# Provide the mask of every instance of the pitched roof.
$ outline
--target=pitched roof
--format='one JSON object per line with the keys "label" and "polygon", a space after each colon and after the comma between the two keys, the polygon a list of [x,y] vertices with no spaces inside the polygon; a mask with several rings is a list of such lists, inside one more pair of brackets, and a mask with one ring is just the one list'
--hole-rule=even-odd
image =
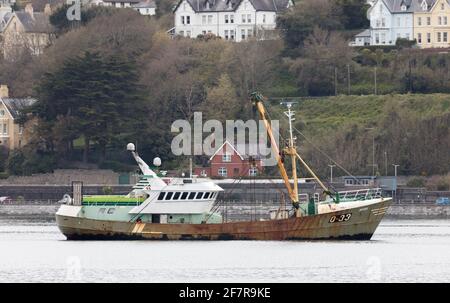
{"label": "pitched roof", "polygon": [[51,33],[55,32],[55,28],[51,24],[49,20],[49,16],[42,12],[34,12],[32,15],[27,12],[23,11],[18,11],[13,13],[23,26],[25,31],[25,32],[38,33]]}
{"label": "pitched roof", "polygon": [[144,1],[140,1],[139,3],[135,4],[132,5],[133,8],[156,8],[156,5],[154,1],[152,0],[148,0]]}
{"label": "pitched roof", "polygon": [[[212,12],[231,11],[235,11],[243,0],[180,0],[174,10],[175,11],[183,1],[185,1],[190,4],[190,5],[195,12]],[[249,0],[251,4],[252,4],[256,11],[269,11],[280,12],[285,11],[289,6],[292,0]],[[209,7],[208,9],[207,3],[209,3]]]}
{"label": "pitched roof", "polygon": [[370,29],[367,29],[361,32],[354,36],[357,37],[370,37],[371,35]]}
{"label": "pitched roof", "polygon": [[[422,5],[423,1],[426,1],[427,5],[427,11],[430,11],[431,9],[437,1],[438,0],[380,0],[378,1],[382,1],[392,14],[393,13],[404,13],[419,12],[423,12]],[[406,5],[406,10],[402,10],[402,5]],[[450,0],[446,0],[448,1],[446,2],[450,4]]]}
{"label": "pitched roof", "polygon": [[8,110],[8,111],[11,115],[13,119],[15,119],[19,117],[21,110],[22,110],[34,104],[37,100],[32,98],[0,98],[0,99],[4,104]]}

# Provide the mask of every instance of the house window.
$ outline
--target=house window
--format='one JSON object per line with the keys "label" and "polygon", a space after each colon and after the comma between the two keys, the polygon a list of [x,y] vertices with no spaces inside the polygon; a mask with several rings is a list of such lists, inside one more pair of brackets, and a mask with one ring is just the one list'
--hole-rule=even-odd
{"label": "house window", "polygon": [[382,18],[381,21],[381,26],[384,27],[385,27],[385,18]]}
{"label": "house window", "polygon": [[203,33],[201,34],[206,35],[207,32],[205,30],[201,32]]}
{"label": "house window", "polygon": [[380,21],[378,18],[376,21],[376,27],[380,27],[381,22]]}
{"label": "house window", "polygon": [[213,15],[212,17],[212,15],[208,15],[208,24],[212,24]]}
{"label": "house window", "polygon": [[422,42],[422,34],[420,33],[418,33],[417,40],[420,45]]}
{"label": "house window", "polygon": [[182,36],[184,36],[184,31],[181,31],[178,33]]}
{"label": "house window", "polygon": [[191,31],[186,31],[186,35],[187,37],[191,37]]}
{"label": "house window", "polygon": [[248,29],[248,34],[247,34],[249,38],[252,37],[253,33],[253,30],[252,29]]}
{"label": "house window", "polygon": [[235,40],[235,31],[234,30],[230,30],[230,40]]}
{"label": "house window", "polygon": [[427,25],[431,25],[431,17],[427,17]]}
{"label": "house window", "polygon": [[206,24],[206,17],[208,16],[204,15],[202,17],[202,24]]}
{"label": "house window", "polygon": [[181,23],[184,24],[185,24],[185,16],[181,16]]}
{"label": "house window", "polygon": [[385,33],[381,33],[381,43],[384,44],[385,44],[386,40],[386,36]]}
{"label": "house window", "polygon": [[225,162],[231,162],[231,155],[229,154],[223,154],[222,157],[222,161]]}
{"label": "house window", "polygon": [[234,15],[230,15],[230,23],[233,24],[234,22]]}
{"label": "house window", "polygon": [[218,175],[222,177],[227,177],[227,169],[224,167],[220,167],[218,170]]}
{"label": "house window", "polygon": [[445,6],[444,8],[444,3],[441,3],[441,10],[444,10]]}
{"label": "house window", "polygon": [[437,35],[437,42],[441,42],[441,32],[438,32]]}
{"label": "house window", "polygon": [[265,23],[266,23],[266,16],[267,15],[263,14],[262,22]]}
{"label": "house window", "polygon": [[5,110],[1,109],[3,110],[0,110],[0,117],[6,116],[5,115]]}
{"label": "house window", "polygon": [[186,24],[190,24],[190,16],[186,16]]}
{"label": "house window", "polygon": [[249,23],[253,22],[251,20],[251,14],[247,14],[247,22]]}
{"label": "house window", "polygon": [[241,32],[241,39],[244,40],[245,40],[245,29],[242,29]]}
{"label": "house window", "polygon": [[401,21],[399,17],[397,19],[397,26],[400,27],[401,25]]}
{"label": "house window", "polygon": [[444,16],[443,19],[443,24],[446,25],[447,25],[447,16]]}
{"label": "house window", "polygon": [[224,19],[225,17],[225,22],[226,24],[229,23],[229,15],[225,15]]}
{"label": "house window", "polygon": [[410,40],[410,36],[409,33],[406,33],[405,36],[406,39],[409,40]]}
{"label": "house window", "polygon": [[8,135],[8,125],[9,124],[5,123],[3,125],[3,133],[4,135]]}
{"label": "house window", "polygon": [[246,23],[246,15],[243,14],[241,17],[242,17],[242,23]]}
{"label": "house window", "polygon": [[442,25],[442,19],[439,15],[438,20],[438,25]]}
{"label": "house window", "polygon": [[427,43],[431,43],[431,33],[427,33]]}
{"label": "house window", "polygon": [[375,35],[375,43],[378,44],[380,43],[379,35],[377,32]]}
{"label": "house window", "polygon": [[419,27],[420,26],[422,25],[422,21],[421,17],[418,17],[417,22]]}
{"label": "house window", "polygon": [[240,174],[239,168],[234,168],[233,171],[233,175],[235,176],[239,176]]}
{"label": "house window", "polygon": [[229,31],[227,30],[224,31],[225,40],[229,40]]}
{"label": "house window", "polygon": [[258,172],[258,169],[255,167],[251,167],[249,170],[249,176],[257,176]]}
{"label": "house window", "polygon": [[448,34],[449,33],[445,32],[443,34],[443,42],[448,42]]}

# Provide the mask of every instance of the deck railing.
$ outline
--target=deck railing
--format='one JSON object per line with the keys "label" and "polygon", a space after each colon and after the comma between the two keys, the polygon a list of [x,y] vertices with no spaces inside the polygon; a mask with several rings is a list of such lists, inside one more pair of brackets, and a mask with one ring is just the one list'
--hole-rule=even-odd
{"label": "deck railing", "polygon": [[367,189],[363,189],[348,191],[344,191],[338,192],[340,201],[345,202],[345,201],[366,200],[370,199],[381,198],[382,196],[382,189],[380,188],[371,188]]}

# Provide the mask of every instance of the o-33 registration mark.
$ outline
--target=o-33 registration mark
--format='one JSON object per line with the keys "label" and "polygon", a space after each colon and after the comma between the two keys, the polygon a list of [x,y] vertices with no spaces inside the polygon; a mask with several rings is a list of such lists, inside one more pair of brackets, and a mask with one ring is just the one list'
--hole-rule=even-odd
{"label": "o-33 registration mark", "polygon": [[329,223],[344,222],[349,221],[352,215],[352,213],[346,213],[348,214],[335,215],[331,216],[329,220]]}

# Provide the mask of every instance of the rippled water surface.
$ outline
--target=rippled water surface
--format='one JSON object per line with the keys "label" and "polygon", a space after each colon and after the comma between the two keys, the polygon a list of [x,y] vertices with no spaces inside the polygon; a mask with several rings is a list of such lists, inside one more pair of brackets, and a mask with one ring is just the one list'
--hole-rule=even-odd
{"label": "rippled water surface", "polygon": [[191,241],[183,242],[125,241],[67,241],[53,223],[31,223],[16,221],[0,221],[0,282],[171,282],[375,282],[450,282],[450,220],[384,220],[371,241],[307,242],[222,241],[218,242]]}

